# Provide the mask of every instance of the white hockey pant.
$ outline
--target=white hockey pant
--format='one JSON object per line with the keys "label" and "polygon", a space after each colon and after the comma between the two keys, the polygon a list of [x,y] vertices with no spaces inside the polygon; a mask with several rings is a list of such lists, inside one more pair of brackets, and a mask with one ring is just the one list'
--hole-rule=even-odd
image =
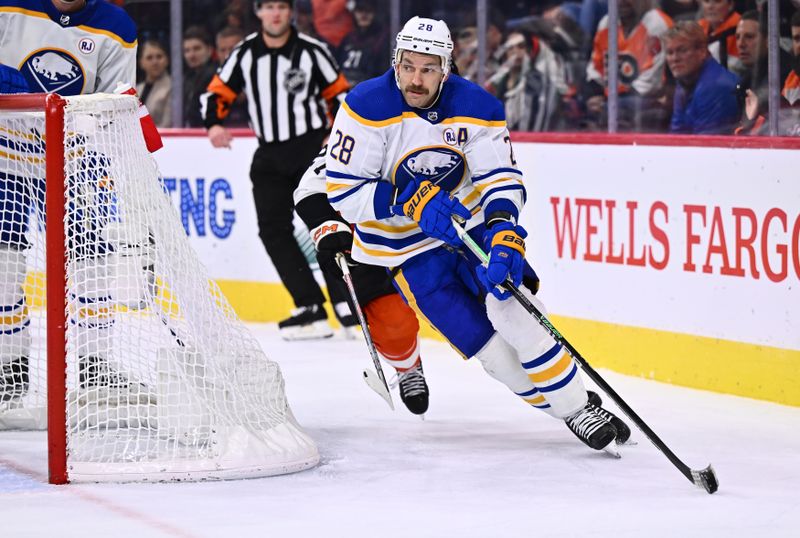
{"label": "white hockey pant", "polygon": [[0,363],[7,363],[20,357],[29,357],[31,345],[31,336],[29,328],[30,320],[23,286],[26,276],[26,267],[25,254],[23,250],[10,245],[0,245]]}
{"label": "white hockey pant", "polygon": [[[576,364],[563,347],[554,340],[532,315],[528,312],[513,298],[501,301],[489,293],[486,300],[488,316],[496,330],[516,352],[517,359],[529,381],[537,392],[522,397],[537,407],[543,405],[527,400],[541,396],[549,407],[541,407],[548,413],[559,418],[565,418],[585,406],[587,399],[587,394]],[[544,305],[525,288],[520,288],[526,296],[543,314],[547,315]]]}

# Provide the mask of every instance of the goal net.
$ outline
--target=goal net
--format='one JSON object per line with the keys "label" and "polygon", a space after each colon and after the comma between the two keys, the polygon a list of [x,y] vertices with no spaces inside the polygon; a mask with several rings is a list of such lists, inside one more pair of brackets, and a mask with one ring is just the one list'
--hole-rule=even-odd
{"label": "goal net", "polygon": [[50,482],[200,480],[264,476],[298,471],[315,465],[319,458],[316,445],[296,423],[287,402],[280,367],[266,356],[200,262],[161,183],[155,162],[146,149],[139,125],[136,97],[108,95],[72,96],[0,96],[0,429],[48,429]]}

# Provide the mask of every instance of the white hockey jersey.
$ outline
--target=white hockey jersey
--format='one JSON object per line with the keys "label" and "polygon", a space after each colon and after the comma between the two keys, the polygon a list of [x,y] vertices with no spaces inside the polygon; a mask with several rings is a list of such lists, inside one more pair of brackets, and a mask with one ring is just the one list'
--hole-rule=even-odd
{"label": "white hockey jersey", "polygon": [[135,86],[136,70],[136,26],[124,10],[103,0],[86,0],[86,4],[81,10],[67,15],[59,12],[49,0],[0,0],[0,62],[17,68],[27,80],[32,92],[56,92],[62,95],[74,95],[113,91],[118,81]]}
{"label": "white hockey jersey", "polygon": [[516,167],[502,104],[478,86],[456,75],[451,75],[444,85],[441,96],[434,106],[425,110],[413,108],[406,104],[390,70],[380,77],[362,82],[351,91],[337,114],[328,144],[327,165],[327,195],[332,206],[339,211],[344,219],[354,224],[353,258],[360,262],[390,267],[398,266],[411,257],[441,245],[441,241],[427,236],[411,218],[391,215],[390,205],[394,202],[396,190],[401,192],[413,177],[427,179],[459,199],[474,214],[467,228],[483,223],[483,209],[507,211],[516,217],[524,204],[525,194],[521,173]]}

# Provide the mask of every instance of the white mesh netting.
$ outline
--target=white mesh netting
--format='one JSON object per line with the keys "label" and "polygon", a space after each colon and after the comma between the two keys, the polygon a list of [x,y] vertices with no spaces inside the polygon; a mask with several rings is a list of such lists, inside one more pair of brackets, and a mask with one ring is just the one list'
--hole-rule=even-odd
{"label": "white mesh netting", "polygon": [[[313,466],[319,460],[315,444],[296,424],[285,397],[283,377],[277,364],[269,360],[200,263],[160,182],[156,164],[143,145],[134,97],[98,95],[69,98],[65,110],[65,202],[67,338],[67,401],[50,404],[67,406],[67,466],[70,480],[172,480],[250,477],[291,472]],[[44,114],[0,110],[0,331],[0,429],[45,427],[46,413],[44,178]]]}

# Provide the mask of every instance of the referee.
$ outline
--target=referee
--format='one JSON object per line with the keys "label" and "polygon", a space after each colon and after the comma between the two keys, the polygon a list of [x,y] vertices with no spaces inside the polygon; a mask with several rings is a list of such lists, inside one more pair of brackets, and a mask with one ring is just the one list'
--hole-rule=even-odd
{"label": "referee", "polygon": [[279,323],[281,335],[288,340],[327,337],[333,335],[323,305],[325,300],[309,266],[293,235],[293,193],[308,165],[318,153],[328,133],[331,121],[345,95],[348,85],[326,45],[297,31],[291,23],[292,0],[255,0],[255,12],[262,25],[261,32],[246,37],[234,50],[215,75],[201,99],[201,110],[211,143],[216,148],[230,147],[232,136],[222,124],[239,92],[246,92],[249,119],[259,141],[250,169],[260,237],[283,283],[292,297],[296,307],[289,318]]}

